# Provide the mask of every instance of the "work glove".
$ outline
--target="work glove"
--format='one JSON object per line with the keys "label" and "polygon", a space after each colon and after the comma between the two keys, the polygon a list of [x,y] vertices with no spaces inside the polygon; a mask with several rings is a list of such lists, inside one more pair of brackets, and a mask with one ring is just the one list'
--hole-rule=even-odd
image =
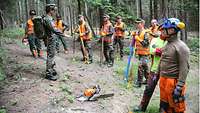
{"label": "work glove", "polygon": [[161,48],[156,48],[155,53],[156,56],[161,56],[162,52]]}
{"label": "work glove", "polygon": [[178,103],[185,100],[184,94],[183,96],[182,93],[182,87],[177,85],[173,92],[173,99],[175,103]]}
{"label": "work glove", "polygon": [[81,33],[80,36],[81,37],[86,35],[86,33]]}
{"label": "work glove", "polygon": [[25,37],[22,39],[22,43],[25,45],[28,45],[28,41],[27,37]]}

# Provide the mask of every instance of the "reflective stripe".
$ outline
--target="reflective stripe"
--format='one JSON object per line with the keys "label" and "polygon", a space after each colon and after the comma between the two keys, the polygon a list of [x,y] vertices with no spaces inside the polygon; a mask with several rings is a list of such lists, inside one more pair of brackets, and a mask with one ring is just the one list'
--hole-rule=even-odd
{"label": "reflective stripe", "polygon": [[109,20],[106,24],[105,22],[101,29],[100,34],[102,36],[104,36],[104,42],[110,42],[108,43],[112,42],[111,36],[105,36],[109,34],[109,30],[110,26],[112,26],[111,22]]}
{"label": "reflective stripe", "polygon": [[86,23],[84,21],[79,27],[79,34],[80,38],[82,38],[84,40],[90,40],[91,38],[90,34],[91,35],[89,32],[87,35],[82,36],[82,34],[86,32]]}
{"label": "reflective stripe", "polygon": [[62,20],[58,20],[60,21],[55,21],[55,27],[61,31],[63,31],[64,27],[63,28]]}
{"label": "reflective stripe", "polygon": [[27,34],[33,34],[34,32],[33,26],[34,26],[33,22],[30,18],[27,23],[27,27],[28,29]]}
{"label": "reflective stripe", "polygon": [[115,36],[121,37],[124,36],[124,32],[120,29],[123,29],[124,23],[122,21],[120,24],[118,23],[115,24]]}
{"label": "reflective stripe", "polygon": [[[143,47],[141,43],[142,42],[136,41],[136,54],[141,55],[149,55],[150,53],[149,47]],[[146,32],[146,30],[143,30],[139,35],[135,35],[138,36],[140,40],[144,40],[144,36]]]}

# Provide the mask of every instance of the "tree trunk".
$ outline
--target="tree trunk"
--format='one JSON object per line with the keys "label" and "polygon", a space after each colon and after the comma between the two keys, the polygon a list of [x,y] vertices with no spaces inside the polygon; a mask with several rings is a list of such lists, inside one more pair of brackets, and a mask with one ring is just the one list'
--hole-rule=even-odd
{"label": "tree trunk", "polygon": [[142,7],[142,2],[143,1],[139,0],[139,6],[140,18],[143,18]]}
{"label": "tree trunk", "polygon": [[156,19],[158,19],[158,4],[157,0],[153,0],[154,2],[153,1],[154,9],[154,16],[152,16]]}
{"label": "tree trunk", "polygon": [[150,0],[150,23],[153,17],[153,11],[152,4],[152,0]]}
{"label": "tree trunk", "polygon": [[167,0],[161,0],[161,6],[160,4],[161,8],[160,6],[161,9],[161,13],[160,11],[161,18],[166,18],[167,16]]}
{"label": "tree trunk", "polygon": [[101,7],[99,7],[99,13],[100,19],[99,17],[100,25],[100,29],[102,27],[103,23],[103,17],[104,13],[105,13],[103,8]]}
{"label": "tree trunk", "polygon": [[79,0],[77,0],[78,4],[78,14],[81,14],[81,1]]}
{"label": "tree trunk", "polygon": [[26,19],[27,21],[29,17],[28,4],[28,0],[25,0],[25,9]]}
{"label": "tree trunk", "polygon": [[1,29],[2,31],[4,27],[3,24],[3,14],[1,10],[0,11],[0,23]]}
{"label": "tree trunk", "polygon": [[188,37],[187,33],[188,29],[187,22],[188,24],[188,21],[187,16],[188,18],[187,13],[188,12],[184,11],[184,20],[186,25],[185,30],[185,41],[187,41]]}
{"label": "tree trunk", "polygon": [[140,15],[139,10],[139,0],[136,0],[136,6],[137,14],[137,18],[141,17],[138,15]]}
{"label": "tree trunk", "polygon": [[85,8],[85,15],[88,16],[88,7],[86,2],[84,2]]}

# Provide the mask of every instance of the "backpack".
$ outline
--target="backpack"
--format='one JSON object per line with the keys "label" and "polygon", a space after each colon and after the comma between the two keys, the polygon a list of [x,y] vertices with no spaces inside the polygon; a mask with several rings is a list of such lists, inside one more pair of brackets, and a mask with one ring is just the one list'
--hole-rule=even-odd
{"label": "backpack", "polygon": [[37,38],[38,37],[40,39],[41,39],[45,40],[47,37],[45,30],[44,24],[44,20],[43,17],[39,16],[35,17],[33,19],[34,28],[34,32]]}

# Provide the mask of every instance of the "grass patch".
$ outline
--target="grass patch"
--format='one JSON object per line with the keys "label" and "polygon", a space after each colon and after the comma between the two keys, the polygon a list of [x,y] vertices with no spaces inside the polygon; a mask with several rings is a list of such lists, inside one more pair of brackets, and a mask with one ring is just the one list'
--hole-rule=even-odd
{"label": "grass patch", "polygon": [[186,42],[191,51],[195,52],[199,54],[199,37],[193,37],[189,39],[188,38],[187,42]]}
{"label": "grass patch", "polygon": [[5,70],[5,65],[7,61],[7,56],[6,58],[7,54],[6,56],[7,53],[5,49],[1,48],[0,49],[0,81],[4,80],[6,78],[4,68]]}
{"label": "grass patch", "polygon": [[0,31],[0,81],[4,80],[6,78],[5,73],[5,67],[4,67],[6,63],[7,65],[7,57],[6,53],[7,55],[6,49],[3,48],[3,44],[10,42],[12,43],[14,38],[15,39],[16,39],[23,36],[24,34],[24,29],[20,28],[5,28],[5,29]]}
{"label": "grass patch", "polygon": [[63,85],[62,83],[60,87],[61,91],[65,94],[64,95],[68,101],[68,102],[73,103],[75,99],[75,98],[72,94],[72,90],[70,89],[68,85],[63,83]]}
{"label": "grass patch", "polygon": [[190,64],[192,64],[195,65],[193,64],[198,65],[199,61],[199,54],[196,52],[191,52],[190,57]]}
{"label": "grass patch", "polygon": [[14,28],[5,28],[5,29],[0,31],[0,37],[6,39],[4,38],[9,38],[13,39],[18,38],[23,36],[25,32],[24,29],[16,27],[12,27]]}
{"label": "grass patch", "polygon": [[0,113],[7,113],[6,110],[7,109],[0,109]]}

